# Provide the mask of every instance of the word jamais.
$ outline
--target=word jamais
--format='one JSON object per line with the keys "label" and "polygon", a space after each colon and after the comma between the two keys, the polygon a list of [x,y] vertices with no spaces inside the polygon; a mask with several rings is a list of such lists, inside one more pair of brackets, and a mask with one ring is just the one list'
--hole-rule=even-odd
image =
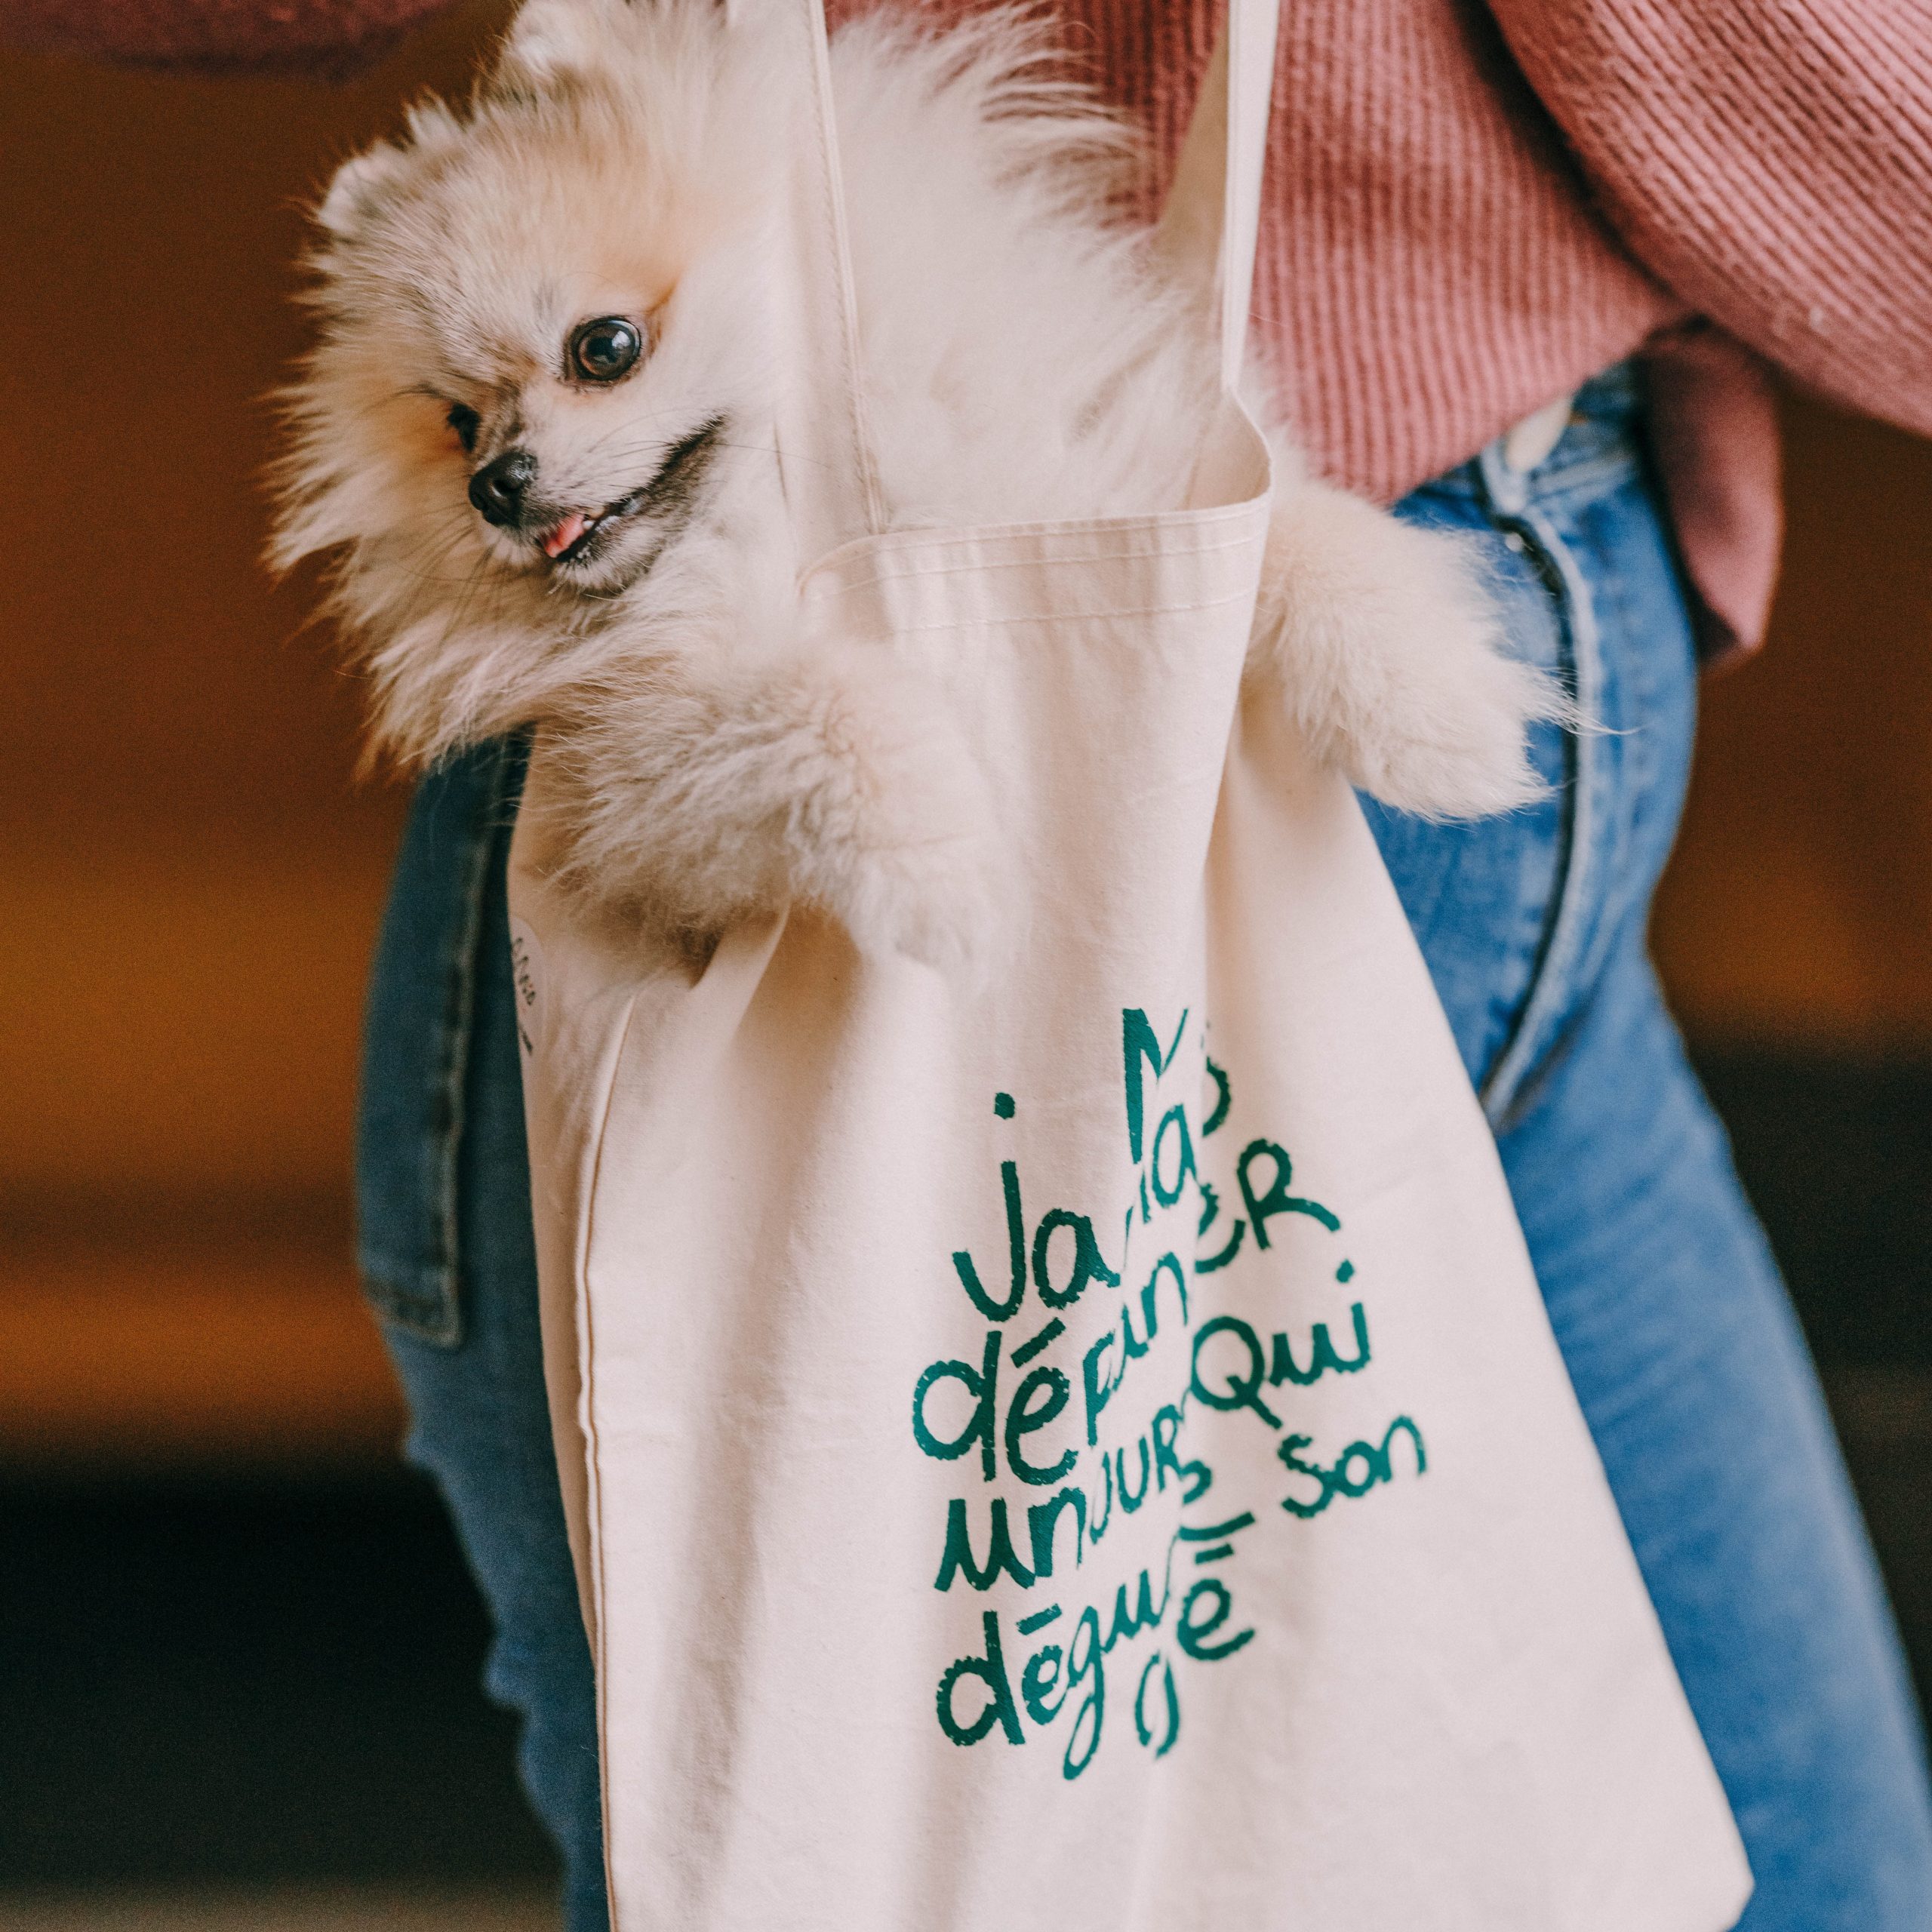
{"label": "word jamais", "polygon": [[[1321,1202],[1294,1194],[1290,1155],[1274,1140],[1251,1138],[1228,1163],[1229,1204],[1202,1172],[1205,1145],[1228,1124],[1234,1098],[1229,1077],[1204,1051],[1186,1054],[1186,1013],[1164,1044],[1140,1009],[1121,1014],[1125,1202],[1101,1215],[1057,1204],[1031,1216],[1017,1160],[999,1163],[1004,1254],[952,1254],[952,1279],[986,1327],[977,1353],[931,1362],[916,1377],[909,1408],[913,1442],[926,1457],[958,1466],[968,1488],[947,1500],[933,1587],[983,1596],[977,1645],[945,1666],[935,1688],[938,1726],[954,1745],[971,1747],[997,1736],[1017,1746],[1063,1721],[1063,1775],[1078,1778],[1106,1735],[1110,1675],[1140,1745],[1161,1758],[1180,1739],[1183,1707],[1176,1664],[1217,1664],[1244,1651],[1257,1634],[1238,1615],[1229,1567],[1261,1518],[1238,1500],[1215,1504],[1246,1472],[1189,1451],[1189,1418],[1203,1411],[1249,1414],[1278,1441],[1254,1462],[1278,1468],[1273,1499],[1287,1518],[1305,1520],[1428,1466],[1423,1433],[1411,1417],[1324,1455],[1283,1419],[1294,1391],[1369,1369],[1374,1356],[1366,1302],[1351,1300],[1346,1321],[1263,1329],[1233,1312],[1205,1312],[1201,1298],[1238,1260],[1269,1253],[1293,1222],[1340,1237],[1341,1220]],[[1353,1296],[1354,1265],[1341,1258],[1332,1281]],[[994,1112],[1012,1121],[1016,1103],[1002,1093]]]}

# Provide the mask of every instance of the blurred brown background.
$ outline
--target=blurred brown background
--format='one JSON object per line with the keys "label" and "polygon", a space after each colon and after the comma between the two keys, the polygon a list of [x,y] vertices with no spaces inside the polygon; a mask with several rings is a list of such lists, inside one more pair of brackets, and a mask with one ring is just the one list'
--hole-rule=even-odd
{"label": "blurred brown background", "polygon": [[325,626],[309,625],[313,580],[272,587],[260,565],[273,389],[302,344],[292,266],[305,240],[299,205],[352,148],[393,125],[402,95],[426,83],[460,87],[476,45],[508,8],[466,7],[355,84],[152,77],[14,54],[0,62],[0,258],[12,264],[0,313],[0,437],[14,479],[13,540],[3,557],[0,902],[8,908],[0,1078],[9,1124],[0,1153],[0,1450],[28,1457],[367,1454],[392,1447],[400,1413],[348,1269],[349,1132],[361,983],[404,799],[393,786],[352,783],[358,701]]}
{"label": "blurred brown background", "polygon": [[[403,801],[393,786],[352,783],[358,695],[310,615],[313,580],[272,588],[260,566],[271,391],[302,339],[290,297],[303,198],[419,85],[460,85],[475,45],[506,8],[469,5],[353,85],[149,78],[17,55],[0,58],[0,441],[8,484],[1,651],[0,945],[0,1477],[72,1577],[124,1577],[130,1547],[208,1575],[228,1558],[205,1512],[158,1519],[128,1499],[217,1473],[268,1485],[232,1531],[260,1556],[263,1522],[324,1520],[348,1557],[316,1570],[341,1592],[343,1561],[396,1562],[443,1534],[422,1497],[364,1487],[392,1466],[400,1407],[349,1266],[348,1171],[359,1001]],[[1764,1194],[1817,1159],[1863,1180],[1875,1202],[1854,1232],[1880,1259],[1924,1234],[1913,1168],[1872,1178],[1872,1161],[1923,1143],[1932,1014],[1932,445],[1795,400],[1789,407],[1790,549],[1770,648],[1761,662],[1712,685],[1690,817],[1662,904],[1657,942],[1681,1011]],[[1840,1351],[1884,1449],[1869,1452],[1871,1504],[1922,1429],[1924,1315],[1891,1308]],[[461,1864],[474,1840],[533,1869],[543,1856],[508,1797],[505,1734],[480,1716],[463,1736],[497,1768],[477,1828],[434,1855],[392,1832],[395,1869]],[[451,1649],[423,1663],[420,1620],[400,1654],[466,1685],[481,1631],[444,1540],[439,1572]],[[86,1855],[52,1807],[25,1872],[49,1883]],[[309,1804],[310,1863],[365,1855],[374,1826],[357,1813],[337,1850],[316,1851]],[[457,1776],[448,1735],[398,1776]],[[268,1826],[235,1855],[247,1869],[277,1869]],[[312,1551],[281,1575],[291,1601],[314,1587]],[[97,1518],[104,1554],[59,1540]],[[1810,1288],[1829,1330],[1833,1284]],[[1923,1254],[1903,1257],[1904,1281],[1923,1281]]]}

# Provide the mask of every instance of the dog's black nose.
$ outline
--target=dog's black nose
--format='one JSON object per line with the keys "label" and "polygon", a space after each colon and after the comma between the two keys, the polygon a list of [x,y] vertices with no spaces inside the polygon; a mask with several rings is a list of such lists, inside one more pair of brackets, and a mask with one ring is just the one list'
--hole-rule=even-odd
{"label": "dog's black nose", "polygon": [[514,448],[500,454],[474,472],[469,484],[468,495],[474,507],[491,525],[512,528],[521,522],[524,494],[537,473],[537,459],[528,451]]}

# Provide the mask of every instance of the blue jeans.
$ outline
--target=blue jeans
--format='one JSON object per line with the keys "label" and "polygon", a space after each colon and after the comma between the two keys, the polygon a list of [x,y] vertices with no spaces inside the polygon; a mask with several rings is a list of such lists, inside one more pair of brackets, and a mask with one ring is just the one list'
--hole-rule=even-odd
{"label": "blue jeans", "polygon": [[[1674,835],[1691,753],[1697,668],[1686,611],[1643,454],[1641,396],[1622,369],[1588,386],[1556,450],[1525,475],[1495,446],[1399,506],[1413,521],[1477,532],[1491,555],[1515,648],[1570,683],[1600,728],[1580,736],[1540,729],[1534,749],[1551,788],[1543,803],[1498,821],[1442,827],[1366,808],[1494,1129],[1555,1331],[1691,1703],[1736,1812],[1758,1884],[1742,1932],[1927,1932],[1932,1926],[1932,1817],[1915,1709],[1882,1590],[1792,1309],[1661,998],[1645,948],[1648,901]],[[522,1714],[525,1781],[565,1855],[569,1932],[605,1927],[592,1680],[561,1512],[544,1397],[504,903],[503,862],[520,773],[515,751],[499,746],[456,761],[424,785],[412,816],[375,974],[360,1148],[362,1264],[414,1409],[411,1453],[441,1481],[497,1625],[490,1690]]]}

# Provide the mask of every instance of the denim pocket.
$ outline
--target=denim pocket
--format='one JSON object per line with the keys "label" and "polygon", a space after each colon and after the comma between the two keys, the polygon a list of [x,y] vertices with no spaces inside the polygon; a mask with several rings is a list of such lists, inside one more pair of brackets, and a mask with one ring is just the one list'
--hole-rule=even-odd
{"label": "denim pocket", "polygon": [[[1607,723],[1606,679],[1593,582],[1585,558],[1570,542],[1545,499],[1627,487],[1636,475],[1634,451],[1626,436],[1622,451],[1604,448],[1602,425],[1586,419],[1567,433],[1552,461],[1564,480],[1553,489],[1510,469],[1499,445],[1490,447],[1477,461],[1486,506],[1506,546],[1520,557],[1541,585],[1561,640],[1558,657],[1560,677],[1583,721],[1580,729],[1560,732],[1561,778],[1538,761],[1555,791],[1547,896],[1537,918],[1540,941],[1509,1026],[1484,1069],[1478,1088],[1491,1124],[1500,1134],[1540,1059],[1560,1032],[1589,943],[1602,894],[1598,873],[1605,809],[1599,734]],[[1578,451],[1580,440],[1595,446]]]}
{"label": "denim pocket", "polygon": [[[1547,723],[1532,728],[1529,752],[1546,788],[1542,797],[1503,817],[1444,824],[1404,815],[1364,796],[1362,806],[1429,968],[1472,1083],[1483,1091],[1518,1038],[1548,951],[1564,878],[1571,829],[1574,746],[1570,734]],[[1511,653],[1574,689],[1572,626],[1552,563],[1514,524],[1497,515],[1473,463],[1406,499],[1397,509],[1404,521],[1461,534],[1479,547]]]}
{"label": "denim pocket", "polygon": [[525,750],[520,741],[480,746],[450,759],[422,782],[410,812],[375,958],[366,1018],[355,1157],[358,1265],[368,1298],[383,1318],[434,1343],[454,1347],[463,1334],[459,1291],[458,1180],[485,900],[493,869],[501,869],[523,774]]}
{"label": "denim pocket", "polygon": [[1499,445],[1397,506],[1406,521],[1471,533],[1487,552],[1510,649],[1559,678],[1588,721],[1580,731],[1533,727],[1531,753],[1549,789],[1543,798],[1507,817],[1462,824],[1429,825],[1364,801],[1367,816],[1430,969],[1471,1078],[1499,1131],[1533,1102],[1540,1080],[1585,1006],[1616,932],[1645,915],[1687,771],[1695,673],[1689,626],[1662,511],[1643,458],[1641,418],[1635,389],[1616,371],[1580,393],[1573,422],[1553,451],[1531,472],[1512,469]]}

